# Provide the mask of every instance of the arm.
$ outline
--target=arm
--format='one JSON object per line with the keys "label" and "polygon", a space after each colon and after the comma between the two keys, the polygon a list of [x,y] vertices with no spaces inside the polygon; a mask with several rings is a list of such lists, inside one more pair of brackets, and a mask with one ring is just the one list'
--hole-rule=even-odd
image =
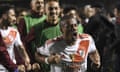
{"label": "arm", "polygon": [[1,64],[7,68],[9,70],[13,72],[13,71],[17,69],[17,65],[12,62],[14,61],[11,60],[9,55],[5,47],[0,47],[0,57],[1,55],[0,60]]}
{"label": "arm", "polygon": [[[35,54],[35,59],[39,62],[49,64],[54,64],[52,63],[56,64],[54,63],[59,63],[60,59],[60,55],[59,55],[55,53],[56,54],[51,54],[50,51],[49,51],[51,46],[50,47],[49,44],[51,45],[52,42],[50,43],[50,41],[52,40],[49,40],[45,42],[45,45],[38,48],[37,47],[37,52]],[[48,41],[49,43],[47,43]]]}
{"label": "arm", "polygon": [[40,54],[36,52],[35,55],[36,62],[37,61],[41,63],[52,64],[54,64],[59,63],[61,59],[60,56],[61,55],[55,54],[56,55],[45,56]]}
{"label": "arm", "polygon": [[44,56],[40,54],[39,55],[36,51],[35,56],[35,60],[41,63],[45,63],[45,57],[47,56]]}
{"label": "arm", "polygon": [[25,47],[24,47],[22,42],[20,38],[19,32],[17,32],[17,35],[15,41],[15,45],[19,52],[21,56],[27,65],[28,64],[30,63],[30,60],[26,50],[25,51]]}
{"label": "arm", "polygon": [[17,27],[20,34],[20,36],[22,40],[23,41],[24,41],[24,37],[27,35],[26,28],[26,24],[24,18],[20,19],[18,26],[17,24],[18,27]]}
{"label": "arm", "polygon": [[91,60],[97,69],[98,68],[100,67],[100,56],[97,49],[96,48],[94,41],[92,37],[90,37],[90,44],[89,48],[90,46],[89,51],[89,56]]}
{"label": "arm", "polygon": [[[47,45],[43,46],[42,46],[38,48],[37,47],[37,52],[35,53],[35,57],[36,61],[40,62],[41,63],[46,63],[47,64],[51,62],[52,60],[53,62],[53,57],[50,56],[48,47],[47,46]],[[47,60],[46,61],[46,59],[47,59]],[[50,60],[49,61],[49,59],[50,59]]]}
{"label": "arm", "polygon": [[34,29],[35,28],[31,28],[29,33],[27,35],[27,30],[25,20],[23,17],[22,19],[20,19],[18,26],[19,27],[17,27],[20,34],[20,35],[22,42],[26,43],[24,44],[29,44],[29,42],[30,42],[35,38],[34,34],[35,36],[34,32],[35,34]]}
{"label": "arm", "polygon": [[11,72],[16,72],[23,71],[21,72],[25,71],[25,69],[23,65],[18,65],[18,66],[15,64],[13,62],[10,58],[10,57],[5,47],[0,47],[0,57],[1,55],[0,59],[0,63],[4,66]]}
{"label": "arm", "polygon": [[98,68],[99,68],[101,63],[100,62],[100,56],[97,50],[92,52],[89,54],[89,56],[90,58],[94,65],[95,63],[97,69]]}
{"label": "arm", "polygon": [[12,72],[17,69],[17,65],[12,62],[14,61],[11,60],[6,47],[2,39],[1,34],[0,35],[0,63],[4,66],[9,70]]}
{"label": "arm", "polygon": [[19,45],[21,46],[18,46],[18,50],[20,54],[24,60],[25,61],[25,65],[27,65],[31,62],[30,61],[29,57],[23,45]]}
{"label": "arm", "polygon": [[30,30],[30,32],[26,35],[25,39],[25,43],[29,44],[30,42],[34,40],[35,36],[35,31],[33,26]]}

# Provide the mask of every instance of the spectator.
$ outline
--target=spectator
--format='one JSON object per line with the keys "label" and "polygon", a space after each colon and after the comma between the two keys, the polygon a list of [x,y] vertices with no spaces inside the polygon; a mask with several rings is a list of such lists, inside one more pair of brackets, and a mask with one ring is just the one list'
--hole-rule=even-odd
{"label": "spectator", "polygon": [[96,45],[97,48],[100,54],[101,58],[101,67],[102,67],[100,71],[99,69],[99,72],[101,72],[102,69],[103,72],[109,71],[107,72],[110,72],[110,64],[112,63],[111,60],[112,53],[111,52],[110,45],[112,44],[115,37],[114,32],[114,26],[107,18],[104,12],[104,6],[100,3],[95,3],[97,4],[94,4],[91,6],[94,10],[95,8],[95,14],[91,17],[90,18],[88,24],[86,25],[85,32],[91,35],[92,35],[93,39],[94,38]]}
{"label": "spectator", "polygon": [[119,72],[120,66],[120,59],[119,61],[120,57],[120,49],[119,51],[120,43],[120,4],[117,4],[114,9],[115,14],[116,18],[115,27],[116,38],[113,44],[112,45],[112,50],[115,51],[114,56],[115,60],[114,58],[114,66],[113,64],[114,68],[114,72]]}
{"label": "spectator", "polygon": [[34,26],[36,24],[40,23],[40,22],[44,21],[45,17],[44,12],[44,0],[31,0],[31,4],[30,2],[31,6],[31,13],[23,18],[24,19],[21,19],[18,25],[18,29],[20,33],[22,40],[24,40],[24,38],[29,32],[29,31],[33,25]]}
{"label": "spectator", "polygon": [[28,9],[24,8],[17,8],[17,23],[18,25],[20,21],[18,20],[21,20],[23,18],[25,18],[23,17],[29,14],[29,13]]}

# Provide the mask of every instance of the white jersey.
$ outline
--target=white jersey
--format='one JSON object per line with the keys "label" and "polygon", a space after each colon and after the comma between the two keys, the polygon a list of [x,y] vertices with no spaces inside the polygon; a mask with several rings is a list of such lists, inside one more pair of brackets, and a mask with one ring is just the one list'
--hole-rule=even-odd
{"label": "white jersey", "polygon": [[[54,38],[56,39],[46,41],[45,45],[38,48],[37,47],[37,52],[43,55],[50,56],[52,54],[57,53],[61,55],[61,58],[63,62],[67,62],[70,63],[74,62],[77,63],[81,63],[81,65],[82,71],[80,69],[79,72],[82,72],[83,72],[83,68],[85,72],[86,68],[87,70],[87,61],[88,53],[90,53],[96,51],[95,43],[94,42],[92,38],[92,37],[87,34],[81,34],[79,38],[76,40],[75,44],[71,46],[67,45],[65,41],[61,38]],[[56,64],[52,64],[54,65],[51,65],[51,72],[63,72],[62,70],[62,66]]]}
{"label": "white jersey", "polygon": [[19,33],[16,29],[12,27],[8,27],[8,29],[0,29],[0,32],[3,40],[7,48],[7,50],[9,54],[11,60],[16,64],[15,56],[14,51],[14,44],[15,46],[22,45],[22,42],[21,42]]}

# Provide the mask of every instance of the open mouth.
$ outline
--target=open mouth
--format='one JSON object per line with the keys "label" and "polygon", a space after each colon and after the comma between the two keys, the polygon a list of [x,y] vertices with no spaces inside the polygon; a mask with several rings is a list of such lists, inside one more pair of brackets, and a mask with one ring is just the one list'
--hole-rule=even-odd
{"label": "open mouth", "polygon": [[42,7],[40,6],[38,6],[37,9],[38,10],[42,9]]}
{"label": "open mouth", "polygon": [[76,31],[72,33],[74,35],[72,36],[77,36],[77,32]]}
{"label": "open mouth", "polygon": [[73,32],[72,35],[73,39],[76,39],[77,37],[77,32]]}

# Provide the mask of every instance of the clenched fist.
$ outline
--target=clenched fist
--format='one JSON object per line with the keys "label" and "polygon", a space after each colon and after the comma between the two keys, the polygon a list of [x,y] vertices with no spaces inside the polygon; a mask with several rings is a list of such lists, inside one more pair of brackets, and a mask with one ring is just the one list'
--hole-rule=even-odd
{"label": "clenched fist", "polygon": [[39,72],[40,69],[40,65],[38,63],[34,63],[32,66],[32,70],[36,72]]}
{"label": "clenched fist", "polygon": [[23,65],[18,65],[18,71],[21,72],[25,72],[25,66]]}
{"label": "clenched fist", "polygon": [[55,64],[60,62],[61,58],[62,57],[58,54],[54,54],[48,57],[48,63],[50,63]]}
{"label": "clenched fist", "polygon": [[55,61],[57,64],[60,63],[61,59],[61,56],[58,54],[56,54],[55,57]]}

